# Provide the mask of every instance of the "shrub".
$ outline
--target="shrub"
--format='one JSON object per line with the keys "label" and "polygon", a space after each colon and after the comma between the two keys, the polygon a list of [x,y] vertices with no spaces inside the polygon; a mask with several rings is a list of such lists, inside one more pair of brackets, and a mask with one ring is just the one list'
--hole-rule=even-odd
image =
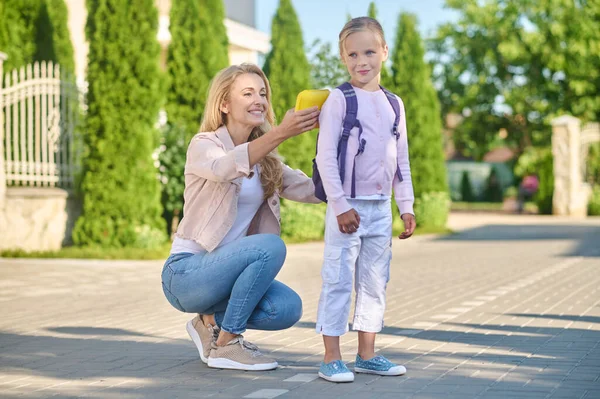
{"label": "shrub", "polygon": [[419,198],[415,200],[414,209],[418,228],[442,228],[446,226],[451,202],[448,193],[444,192],[433,192],[424,194]]}
{"label": "shrub", "polygon": [[[168,123],[163,129],[160,141],[159,153],[158,158],[160,163],[159,170],[161,186],[161,201],[163,208],[163,217],[166,221],[168,234],[172,234],[174,229],[182,216],[183,202],[183,196],[185,185],[184,172],[187,148],[186,129]],[[174,218],[177,218],[174,225]]]}

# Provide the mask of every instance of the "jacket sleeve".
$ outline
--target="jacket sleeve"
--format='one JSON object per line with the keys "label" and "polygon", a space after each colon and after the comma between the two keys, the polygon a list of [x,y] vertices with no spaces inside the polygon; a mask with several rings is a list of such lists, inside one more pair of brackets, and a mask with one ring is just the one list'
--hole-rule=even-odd
{"label": "jacket sleeve", "polygon": [[320,203],[321,201],[314,195],[315,189],[312,179],[310,178],[300,170],[294,170],[283,163],[283,186],[280,195],[284,198],[297,202],[312,203]]}
{"label": "jacket sleeve", "polygon": [[340,171],[338,159],[338,145],[342,130],[342,126],[345,110],[345,101],[343,93],[337,89],[332,91],[322,108],[319,119],[320,128],[316,160],[327,198],[337,216],[348,211],[352,208],[346,199],[340,176]]}
{"label": "jacket sleeve", "polygon": [[394,177],[393,184],[394,193],[397,206],[401,215],[408,213],[414,215],[413,207],[414,201],[414,194],[411,175],[408,147],[406,120],[404,105],[401,99],[397,96],[400,106],[400,119],[398,128],[399,136],[397,143],[397,162],[403,179],[401,183],[397,175]]}
{"label": "jacket sleeve", "polygon": [[185,174],[192,174],[210,181],[223,182],[231,181],[239,177],[248,176],[250,172],[248,148],[248,143],[242,144],[227,152],[223,147],[207,136],[197,135],[191,141],[187,151],[185,167]]}

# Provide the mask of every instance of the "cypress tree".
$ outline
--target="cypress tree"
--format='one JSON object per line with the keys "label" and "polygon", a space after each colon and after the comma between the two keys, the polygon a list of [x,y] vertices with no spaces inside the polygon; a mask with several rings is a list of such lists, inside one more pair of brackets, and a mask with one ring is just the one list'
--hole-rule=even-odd
{"label": "cypress tree", "polygon": [[73,49],[70,39],[67,21],[68,15],[66,5],[63,0],[30,0],[26,1],[14,0],[1,0],[0,5],[0,50],[8,54],[8,59],[4,65],[5,71],[24,66],[35,61],[52,61],[61,65],[62,70],[74,71]]}
{"label": "cypress tree", "polygon": [[42,0],[31,0],[26,2],[19,0],[2,0],[0,3],[0,51],[6,53],[8,57],[4,64],[4,70],[9,71],[15,68],[19,68],[33,62],[36,49],[36,25]]}
{"label": "cypress tree", "polygon": [[61,71],[74,72],[74,52],[69,33],[68,22],[68,10],[64,0],[45,0],[41,3],[36,25],[36,51],[34,55],[34,60],[39,61],[53,61],[61,66]]}
{"label": "cypress tree", "polygon": [[153,164],[154,151],[159,143],[155,125],[162,98],[159,65],[159,45],[156,38],[158,17],[153,0],[89,0],[86,32],[89,44],[88,79],[89,85],[85,140],[84,173],[81,186],[83,195],[83,213],[76,223],[73,234],[74,242],[79,245],[98,245],[106,247],[119,247],[128,246],[147,247],[157,245],[165,241],[164,222],[161,217],[160,192],[156,168]]}
{"label": "cypress tree", "polygon": [[403,100],[405,107],[409,145],[409,151],[415,196],[418,199],[422,194],[430,192],[448,192],[444,155],[442,144],[442,129],[439,100],[430,78],[430,69],[424,60],[424,50],[421,38],[417,30],[417,21],[415,15],[403,13],[400,14],[392,61],[392,77],[389,89],[399,95]]}
{"label": "cypress tree", "polygon": [[[273,106],[277,120],[281,121],[287,110],[294,107],[297,94],[301,91],[310,88],[310,67],[304,49],[304,45],[301,28],[295,11],[290,0],[280,0],[278,7],[272,21],[271,44],[272,48],[266,58],[264,70],[268,77],[273,91]],[[311,160],[314,154],[316,132],[311,134],[303,134],[285,142],[278,148],[288,164],[293,167],[300,168],[306,172],[310,170]]]}
{"label": "cypress tree", "polygon": [[[390,72],[385,62],[382,66],[381,73],[381,85],[387,88],[388,83],[390,83],[391,77]],[[378,10],[374,1],[373,1],[369,4],[368,13],[367,15],[371,18],[376,19],[377,19]]]}
{"label": "cypress tree", "polygon": [[469,172],[465,171],[463,171],[460,187],[461,196],[461,200],[465,202],[471,202],[475,199],[470,178],[470,176]]}
{"label": "cypress tree", "polygon": [[228,50],[228,40],[224,23],[225,11],[222,0],[173,0],[170,15],[170,27],[172,37],[167,60],[167,69],[169,77],[169,85],[166,109],[170,123],[178,126],[185,130],[187,140],[197,133],[202,117],[206,101],[209,82],[219,70],[229,65]]}

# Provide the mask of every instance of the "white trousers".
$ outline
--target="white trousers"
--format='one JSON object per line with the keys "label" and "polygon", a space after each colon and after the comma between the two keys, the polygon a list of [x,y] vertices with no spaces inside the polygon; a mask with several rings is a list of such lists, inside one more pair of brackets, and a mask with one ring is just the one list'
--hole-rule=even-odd
{"label": "white trousers", "polygon": [[353,281],[356,292],[353,330],[378,333],[383,327],[386,298],[386,288],[390,275],[392,225],[391,200],[365,200],[349,199],[350,205],[360,214],[360,225],[356,233],[350,234],[340,233],[336,216],[330,206],[326,207],[325,250],[322,268],[322,288],[318,308],[316,328],[318,333],[329,336],[340,336],[348,332],[348,319],[350,310]]}

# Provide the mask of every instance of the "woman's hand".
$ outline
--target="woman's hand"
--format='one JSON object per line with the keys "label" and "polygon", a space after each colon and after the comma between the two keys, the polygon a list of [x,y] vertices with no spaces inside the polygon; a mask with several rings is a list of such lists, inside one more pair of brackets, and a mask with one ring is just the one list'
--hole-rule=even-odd
{"label": "woman's hand", "polygon": [[288,110],[280,124],[277,127],[278,132],[285,137],[285,139],[293,137],[317,127],[320,110],[315,106],[310,108],[298,111],[294,111],[294,109]]}
{"label": "woman's hand", "polygon": [[412,236],[416,227],[416,221],[414,215],[407,213],[406,213],[401,216],[401,218],[403,221],[406,230],[399,235],[399,239],[406,239]]}
{"label": "woman's hand", "polygon": [[351,234],[356,232],[360,224],[360,217],[356,210],[353,208],[348,211],[337,216],[337,219],[340,232],[347,234]]}

